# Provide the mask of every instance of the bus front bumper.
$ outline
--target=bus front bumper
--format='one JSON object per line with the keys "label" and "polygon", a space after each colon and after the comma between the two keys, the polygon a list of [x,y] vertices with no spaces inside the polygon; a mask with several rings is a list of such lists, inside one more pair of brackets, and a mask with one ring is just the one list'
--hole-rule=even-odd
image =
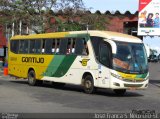
{"label": "bus front bumper", "polygon": [[122,80],[114,78],[114,79],[111,80],[110,84],[110,88],[115,89],[126,89],[133,90],[142,89],[146,89],[148,86],[149,79],[146,80],[141,82],[131,81],[129,82]]}

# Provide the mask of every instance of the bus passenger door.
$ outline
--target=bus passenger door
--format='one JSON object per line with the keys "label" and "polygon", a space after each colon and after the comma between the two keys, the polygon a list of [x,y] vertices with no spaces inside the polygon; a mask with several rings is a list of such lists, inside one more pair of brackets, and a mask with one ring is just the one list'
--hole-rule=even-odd
{"label": "bus passenger door", "polygon": [[110,80],[110,76],[111,60],[111,51],[108,44],[104,42],[103,41],[100,45],[99,56],[99,61],[100,63],[98,67],[99,75],[99,85],[100,87],[109,88]]}

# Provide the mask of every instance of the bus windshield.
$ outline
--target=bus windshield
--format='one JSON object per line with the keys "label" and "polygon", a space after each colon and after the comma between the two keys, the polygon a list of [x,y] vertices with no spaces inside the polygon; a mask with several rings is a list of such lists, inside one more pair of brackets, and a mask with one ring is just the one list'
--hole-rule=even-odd
{"label": "bus windshield", "polygon": [[147,58],[145,50],[144,44],[140,43],[128,43],[120,42],[116,42],[117,48],[117,53],[113,55],[113,69],[114,69],[121,72],[137,74],[143,74],[148,72],[148,65]]}

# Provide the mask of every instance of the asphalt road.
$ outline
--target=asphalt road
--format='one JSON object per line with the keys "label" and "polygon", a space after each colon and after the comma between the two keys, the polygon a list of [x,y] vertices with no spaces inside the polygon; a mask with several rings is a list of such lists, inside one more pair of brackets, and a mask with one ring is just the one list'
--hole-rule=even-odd
{"label": "asphalt road", "polygon": [[144,90],[139,90],[129,91],[123,96],[117,96],[110,90],[104,90],[100,89],[96,94],[92,94],[90,95],[83,93],[82,88],[79,86],[67,85],[63,88],[56,89],[51,86],[53,85],[46,84],[42,86],[38,86],[34,87],[28,85],[26,80],[17,79],[17,80],[11,78],[7,76],[3,76],[1,71],[0,82],[0,112],[21,113],[92,113],[121,112],[129,113],[135,110],[148,110],[152,111],[153,109],[156,113],[160,112],[160,63],[151,63],[150,66],[150,83],[148,89]]}

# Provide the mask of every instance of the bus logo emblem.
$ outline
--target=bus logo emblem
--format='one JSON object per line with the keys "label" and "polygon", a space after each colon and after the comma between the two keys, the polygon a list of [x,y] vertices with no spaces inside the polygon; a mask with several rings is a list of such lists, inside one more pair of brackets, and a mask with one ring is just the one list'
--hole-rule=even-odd
{"label": "bus logo emblem", "polygon": [[87,64],[90,59],[81,59],[83,60],[79,62],[83,65],[81,66],[87,66]]}

